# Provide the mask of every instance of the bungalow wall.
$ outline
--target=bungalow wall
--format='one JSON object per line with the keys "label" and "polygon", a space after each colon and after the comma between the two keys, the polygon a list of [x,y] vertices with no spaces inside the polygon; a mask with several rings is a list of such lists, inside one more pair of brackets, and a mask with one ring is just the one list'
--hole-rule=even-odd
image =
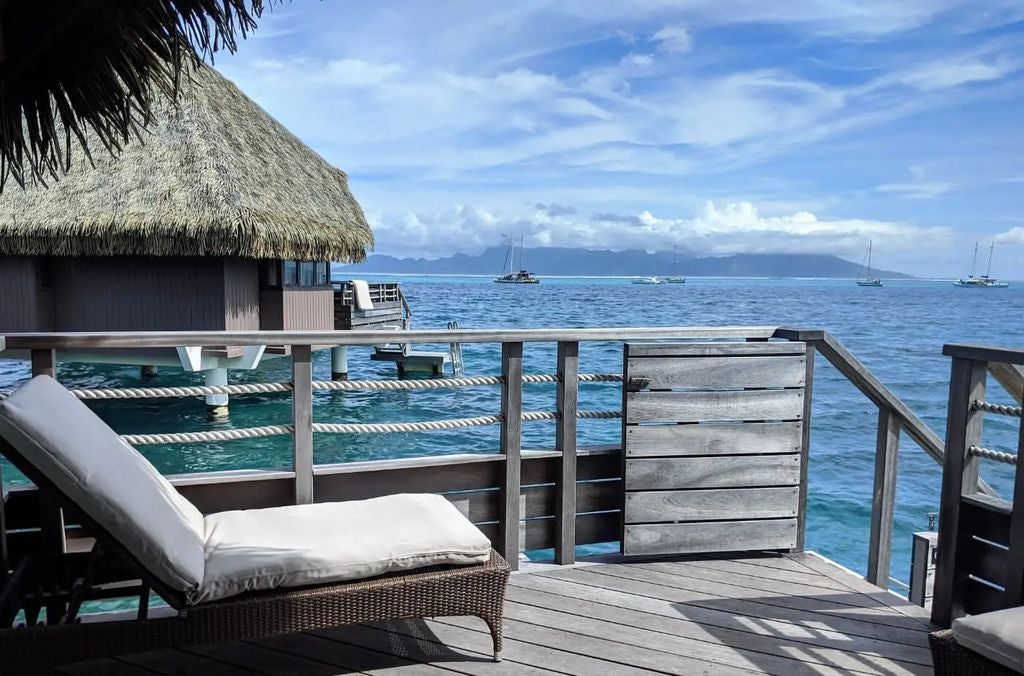
{"label": "bungalow wall", "polygon": [[0,257],[0,332],[29,331],[52,331],[54,326],[52,279],[46,276],[52,271],[38,265],[36,258],[25,256]]}

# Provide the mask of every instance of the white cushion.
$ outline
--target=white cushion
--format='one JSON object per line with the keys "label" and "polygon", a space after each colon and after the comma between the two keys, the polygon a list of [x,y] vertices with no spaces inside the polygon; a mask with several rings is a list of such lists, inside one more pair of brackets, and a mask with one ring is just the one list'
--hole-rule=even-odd
{"label": "white cushion", "polygon": [[0,433],[20,454],[84,512],[109,532],[149,571],[174,590],[192,592],[203,579],[204,569],[203,545],[205,537],[203,516],[136,450],[121,440],[118,435],[84,404],[49,376],[36,376],[0,404]]}
{"label": "white cushion", "polygon": [[398,494],[367,500],[292,506],[217,513],[206,517],[206,574],[194,598],[199,603],[250,591],[303,586],[366,578],[390,572],[434,565],[482,563],[488,559],[491,548],[489,540],[444,497],[428,494]]}
{"label": "white cushion", "polygon": [[1024,606],[955,619],[952,628],[954,636],[960,645],[1004,666],[1024,675]]}

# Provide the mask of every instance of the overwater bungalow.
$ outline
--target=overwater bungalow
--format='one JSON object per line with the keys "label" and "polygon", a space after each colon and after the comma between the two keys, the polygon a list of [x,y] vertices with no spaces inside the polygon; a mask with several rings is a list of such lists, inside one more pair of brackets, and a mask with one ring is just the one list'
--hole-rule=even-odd
{"label": "overwater bungalow", "polygon": [[[5,290],[0,309],[0,331],[331,330],[350,319],[353,300],[331,284],[329,261],[361,261],[374,238],[343,172],[330,165],[212,68],[200,64],[185,76],[177,102],[159,98],[154,107],[155,123],[125,145],[118,157],[95,152],[91,164],[81,156],[65,176],[29,178],[24,189],[10,185],[0,196],[0,286]],[[189,371],[205,371],[209,383],[226,383],[226,368],[253,368],[265,350],[223,346],[214,349],[71,353],[65,359],[154,365],[179,365]],[[377,308],[377,321],[392,320],[403,312],[397,296]]]}

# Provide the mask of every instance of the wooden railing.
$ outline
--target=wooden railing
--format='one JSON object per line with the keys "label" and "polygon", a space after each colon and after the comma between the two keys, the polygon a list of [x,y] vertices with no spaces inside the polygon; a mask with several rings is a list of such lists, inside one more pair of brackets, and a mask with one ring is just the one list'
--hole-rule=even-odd
{"label": "wooden railing", "polygon": [[[579,343],[591,341],[796,340],[816,349],[879,408],[867,580],[888,588],[899,439],[901,430],[935,460],[943,461],[943,443],[927,425],[826,331],[757,326],[746,327],[617,328],[520,330],[456,330],[308,332],[186,332],[26,334],[6,336],[6,349],[31,352],[33,373],[52,373],[56,351],[82,349],[283,344],[292,346],[292,381],[281,389],[292,393],[292,422],[268,433],[293,435],[293,459],[291,468],[226,472],[172,477],[172,482],[204,511],[368,497],[407,490],[440,492],[457,502],[514,565],[520,551],[553,547],[558,563],[572,563],[577,545],[617,540],[620,535],[621,479],[620,447],[577,448],[576,420],[615,412],[578,411]],[[471,419],[469,424],[500,424],[500,447],[495,454],[431,457],[333,465],[313,464],[313,433],[351,430],[354,426],[313,424],[312,390],[323,385],[312,381],[311,347],[336,344],[371,345],[387,342],[440,343],[500,343],[501,347],[501,377],[492,381],[501,387],[501,410],[494,416]],[[522,411],[523,343],[557,343],[555,375],[539,381],[556,383],[555,412]],[[551,450],[523,451],[520,432],[524,420],[556,420],[555,438]],[[13,491],[7,505],[8,528],[32,524],[38,499],[30,488]],[[11,547],[36,545],[40,537],[56,541],[52,531],[61,523],[55,518],[38,533],[27,532]],[[813,350],[808,350],[808,375],[813,372]],[[328,387],[359,389],[359,382]],[[462,386],[462,381],[452,380],[442,386]]]}
{"label": "wooden railing", "polygon": [[[1024,382],[1020,368],[1024,363],[1024,351],[979,346],[950,344],[942,352],[952,358],[945,458],[939,520],[936,571],[932,618],[936,624],[947,626],[957,617],[1024,604],[1024,425],[1019,432],[1016,450],[987,449],[983,442],[983,423],[986,413],[1021,419],[1020,403],[1024,392]],[[1014,474],[1013,502],[979,491],[980,469],[983,459],[1012,466]],[[1000,405],[986,401],[987,377],[990,372],[1011,395],[1019,406]]]}

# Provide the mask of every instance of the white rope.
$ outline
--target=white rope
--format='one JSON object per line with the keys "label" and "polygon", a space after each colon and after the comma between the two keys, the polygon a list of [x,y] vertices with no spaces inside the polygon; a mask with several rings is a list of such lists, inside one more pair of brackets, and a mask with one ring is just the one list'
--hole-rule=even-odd
{"label": "white rope", "polygon": [[583,410],[577,412],[577,417],[581,419],[618,419],[622,417],[622,412],[617,410],[609,411],[581,411]]}
{"label": "white rope", "polygon": [[493,385],[501,384],[504,380],[499,376],[482,376],[478,377],[443,378],[435,379],[392,380],[317,381],[313,381],[313,389],[322,390],[350,391],[365,390],[409,390],[420,389],[453,388],[472,386]]}
{"label": "white rope", "polygon": [[978,410],[1014,417],[1022,417],[1022,408],[1020,407],[1002,405],[978,400],[972,401],[972,409]]}
{"label": "white rope", "polygon": [[269,426],[198,432],[187,432],[159,434],[124,435],[120,437],[130,445],[193,443],[200,443],[218,441],[229,441],[243,439],[292,434],[294,430],[293,425],[275,425]]}
{"label": "white rope", "polygon": [[973,445],[968,448],[968,454],[974,456],[988,459],[1007,464],[1017,464],[1017,455]]}
{"label": "white rope", "polygon": [[[72,394],[83,400],[142,399],[153,398],[178,398],[217,395],[236,395],[292,392],[291,383],[252,383],[217,386],[190,386],[135,388],[71,388]],[[364,391],[383,390],[388,391],[454,388],[503,384],[504,379],[501,375],[451,378],[401,380],[313,381],[312,386],[314,390],[335,391]],[[623,377],[619,374],[578,374],[578,382],[621,382]],[[522,383],[555,383],[559,381],[557,375],[543,374],[523,374]],[[10,395],[12,391],[0,390],[0,401]]]}
{"label": "white rope", "polygon": [[254,383],[217,386],[192,386],[148,388],[79,388],[69,390],[79,399],[88,400],[123,399],[158,398],[187,397],[221,394],[236,395],[266,393],[291,392],[292,386],[288,383]]}
{"label": "white rope", "polygon": [[313,432],[332,433],[355,433],[359,434],[434,431],[459,429],[468,427],[498,424],[502,422],[502,416],[497,415],[468,418],[400,423],[367,423],[349,424],[313,423]]}

